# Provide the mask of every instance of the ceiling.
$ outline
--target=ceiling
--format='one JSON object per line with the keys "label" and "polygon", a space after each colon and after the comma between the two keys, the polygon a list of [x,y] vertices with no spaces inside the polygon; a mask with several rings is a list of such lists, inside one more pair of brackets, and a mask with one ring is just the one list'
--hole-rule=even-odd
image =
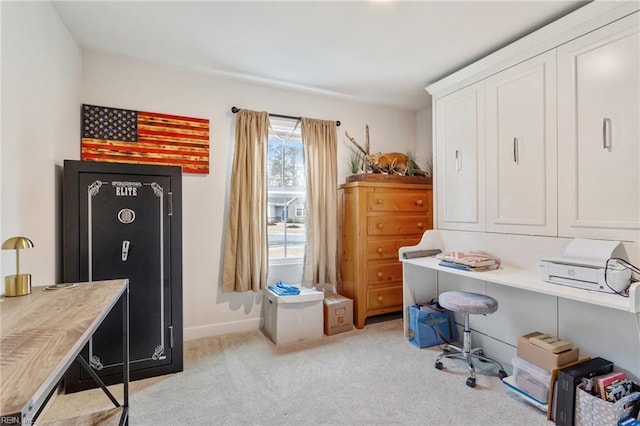
{"label": "ceiling", "polygon": [[424,89],[427,85],[585,4],[580,1],[412,1],[229,1],[53,1],[53,5],[81,48],[105,51],[247,81],[411,110],[423,109],[430,104],[430,97]]}

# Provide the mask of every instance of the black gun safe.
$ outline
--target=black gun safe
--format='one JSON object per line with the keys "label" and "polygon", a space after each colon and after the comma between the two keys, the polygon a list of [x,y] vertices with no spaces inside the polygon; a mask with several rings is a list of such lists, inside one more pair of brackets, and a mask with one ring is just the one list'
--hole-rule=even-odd
{"label": "black gun safe", "polygon": [[[65,282],[78,282],[128,278],[130,290],[130,376],[132,380],[183,371],[181,199],[181,168],[177,167],[65,160],[63,191],[63,274]],[[122,310],[116,306],[82,352],[93,369],[107,385],[122,382]],[[89,374],[76,362],[65,375],[65,391],[69,393],[96,387]]]}

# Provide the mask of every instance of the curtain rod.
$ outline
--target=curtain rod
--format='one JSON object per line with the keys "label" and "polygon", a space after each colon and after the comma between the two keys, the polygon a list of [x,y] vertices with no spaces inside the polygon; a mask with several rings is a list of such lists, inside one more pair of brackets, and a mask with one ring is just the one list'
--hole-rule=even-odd
{"label": "curtain rod", "polygon": [[[300,117],[291,116],[285,115],[275,114],[269,113],[269,117],[270,116],[281,118],[298,120],[302,118]],[[235,114],[236,113],[240,111],[241,109],[234,106],[231,108],[231,112]],[[338,128],[341,124],[341,122],[340,121],[336,121],[336,125]]]}

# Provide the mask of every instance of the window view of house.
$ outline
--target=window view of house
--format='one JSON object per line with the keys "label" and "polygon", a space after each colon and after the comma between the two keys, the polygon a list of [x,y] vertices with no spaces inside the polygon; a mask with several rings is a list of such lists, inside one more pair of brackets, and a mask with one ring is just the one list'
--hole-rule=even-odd
{"label": "window view of house", "polygon": [[270,121],[270,128],[267,159],[268,205],[267,213],[269,252],[269,261],[277,261],[295,259],[302,259],[304,255],[305,235],[305,207],[306,179],[300,125],[296,120],[284,119],[272,117]]}

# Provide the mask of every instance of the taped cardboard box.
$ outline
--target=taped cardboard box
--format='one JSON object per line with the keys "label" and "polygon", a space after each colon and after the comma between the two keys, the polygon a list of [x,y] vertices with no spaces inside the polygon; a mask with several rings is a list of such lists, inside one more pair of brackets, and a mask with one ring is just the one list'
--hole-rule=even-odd
{"label": "taped cardboard box", "polygon": [[525,360],[548,371],[552,371],[554,369],[576,361],[579,356],[579,348],[575,347],[566,351],[559,353],[553,353],[531,343],[528,338],[544,334],[539,332],[533,332],[519,337],[517,347],[517,357]]}
{"label": "taped cardboard box", "polygon": [[325,292],[324,305],[324,333],[327,335],[332,335],[348,331],[353,328],[353,301],[345,296],[330,292]]}

